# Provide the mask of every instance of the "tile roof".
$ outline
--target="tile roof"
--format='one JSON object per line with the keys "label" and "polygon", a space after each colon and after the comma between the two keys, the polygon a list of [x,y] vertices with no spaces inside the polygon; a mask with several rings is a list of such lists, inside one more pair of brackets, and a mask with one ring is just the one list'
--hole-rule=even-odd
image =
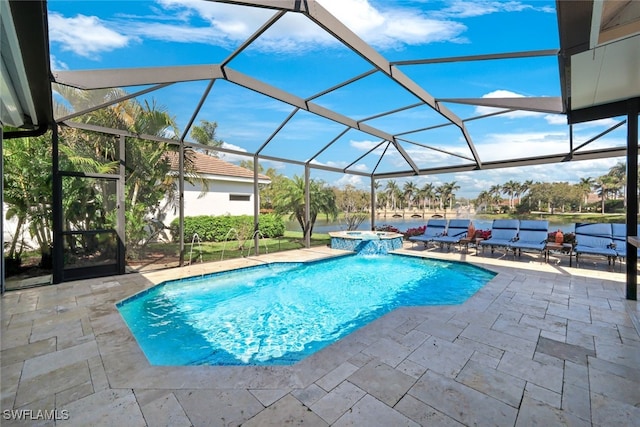
{"label": "tile roof", "polygon": [[[193,162],[196,170],[199,174],[216,175],[221,176],[243,178],[253,179],[253,171],[236,165],[206,154],[194,151],[189,151],[187,155]],[[166,154],[170,161],[171,170],[178,171],[178,153],[174,152],[170,152]],[[260,173],[257,177],[261,180],[270,180],[269,176]]]}

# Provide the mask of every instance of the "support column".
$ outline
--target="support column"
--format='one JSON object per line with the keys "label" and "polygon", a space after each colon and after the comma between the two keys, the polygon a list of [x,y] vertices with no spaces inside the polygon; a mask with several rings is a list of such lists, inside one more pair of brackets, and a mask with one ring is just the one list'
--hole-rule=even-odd
{"label": "support column", "polygon": [[118,249],[118,259],[117,261],[119,274],[125,274],[126,270],[125,265],[126,264],[125,259],[126,237],[125,231],[126,223],[126,217],[125,213],[126,209],[126,203],[125,198],[126,190],[125,186],[126,172],[126,139],[124,135],[119,136],[118,152],[119,150],[119,177],[117,185],[117,213],[118,217],[117,221]]}
{"label": "support column", "polygon": [[53,233],[53,252],[52,256],[53,272],[53,284],[61,283],[64,279],[64,245],[62,231],[63,231],[62,184],[62,180],[59,168],[59,148],[58,127],[55,123],[52,127],[52,175],[53,179],[52,188],[52,211]]}
{"label": "support column", "polygon": [[310,235],[311,229],[309,225],[310,223],[310,207],[311,209],[310,200],[310,169],[309,164],[305,164],[305,189],[304,193],[305,197],[305,222],[307,225],[306,230],[304,230],[304,239],[306,248],[311,248],[311,242]]}
{"label": "support column", "polygon": [[626,248],[627,252],[626,275],[626,298],[629,300],[637,300],[637,248],[629,242],[628,236],[637,236],[638,194],[638,128],[639,98],[628,100],[627,137],[627,185],[626,192],[627,204],[626,219],[627,237]]}
{"label": "support column", "polygon": [[253,182],[254,204],[254,246],[254,253],[257,257],[259,254],[259,246],[260,236],[258,232],[259,230],[260,199],[259,190],[258,180],[259,176],[259,159],[257,155],[254,155],[253,160]]}
{"label": "support column", "polygon": [[370,189],[370,193],[371,215],[371,231],[375,231],[376,227],[375,221],[376,211],[376,202],[375,183],[375,179],[373,175],[371,176]]}
{"label": "support column", "polygon": [[[4,294],[5,290],[5,275],[6,271],[5,266],[5,260],[4,237],[4,217],[0,221],[0,235],[2,235],[2,258],[0,261],[0,294]],[[3,129],[0,125],[0,175],[4,178],[3,153]],[[4,184],[4,179],[0,183],[0,204],[3,208],[3,216],[4,214],[4,201],[3,197],[4,191],[3,182]]]}
{"label": "support column", "polygon": [[185,150],[184,141],[181,139],[179,147],[179,157],[178,161],[179,169],[179,206],[179,232],[180,236],[179,243],[179,266],[184,266],[185,245],[184,234],[184,160]]}

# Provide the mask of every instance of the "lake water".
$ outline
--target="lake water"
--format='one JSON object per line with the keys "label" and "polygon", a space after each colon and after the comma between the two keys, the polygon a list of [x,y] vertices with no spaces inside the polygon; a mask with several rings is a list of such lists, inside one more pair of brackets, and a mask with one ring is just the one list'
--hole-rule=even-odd
{"label": "lake water", "polygon": [[[385,218],[376,218],[376,226],[389,225],[396,227],[403,232],[410,228],[414,228],[426,225],[428,218],[395,218],[388,216]],[[339,221],[328,221],[323,218],[318,218],[313,229],[314,233],[327,233],[331,231],[338,231],[347,229],[346,223]],[[557,223],[553,222],[549,224],[549,231],[561,230],[565,233],[574,231],[574,222],[564,223]],[[476,229],[487,230],[491,228],[492,220],[488,219],[477,219],[471,218]],[[288,231],[302,231],[297,221],[289,221],[285,224]],[[370,221],[366,219],[357,230],[370,230]],[[455,219],[455,216],[450,217]]]}

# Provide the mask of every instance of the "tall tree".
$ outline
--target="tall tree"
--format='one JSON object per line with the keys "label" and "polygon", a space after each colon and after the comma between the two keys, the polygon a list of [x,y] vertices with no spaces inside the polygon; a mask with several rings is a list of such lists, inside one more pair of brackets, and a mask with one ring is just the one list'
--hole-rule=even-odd
{"label": "tall tree", "polygon": [[397,195],[399,191],[399,188],[395,180],[388,180],[386,185],[385,187],[385,191],[388,195],[391,202],[391,207],[395,210],[397,206],[396,205],[396,201]]}
{"label": "tall tree", "polygon": [[428,208],[431,209],[432,201],[434,197],[434,185],[431,183],[427,183],[423,185],[423,186],[420,190],[421,197],[423,198],[423,208],[425,208],[425,204],[428,203]]}
{"label": "tall tree", "polygon": [[613,181],[616,185],[616,189],[615,189],[618,194],[621,193],[624,200],[624,206],[626,207],[627,203],[626,196],[626,163],[620,162],[615,165],[611,167],[608,173],[612,178],[613,176]]}
{"label": "tall tree", "polygon": [[588,197],[591,192],[594,185],[596,181],[591,177],[586,177],[580,178],[580,182],[577,184],[578,190],[582,196],[579,206],[579,212],[583,212],[582,211],[583,204],[588,204]]}
{"label": "tall tree", "polygon": [[412,203],[416,197],[418,191],[418,187],[416,185],[413,181],[406,181],[403,186],[403,196],[407,203],[407,207],[410,208],[412,207]]}
{"label": "tall tree", "polygon": [[356,188],[355,186],[348,184],[342,189],[334,188],[334,190],[336,197],[336,203],[338,208],[344,215],[344,221],[346,224],[347,230],[356,230],[367,217],[365,211],[369,205],[369,197],[367,192]]}
{"label": "tall tree", "polygon": [[[217,122],[212,122],[205,120],[201,120],[199,125],[194,125],[191,130],[190,134],[196,143],[209,147],[218,148],[224,144],[224,141],[216,136],[216,132],[218,126]],[[218,151],[214,150],[204,149],[204,153],[218,158]]]}
{"label": "tall tree", "polygon": [[502,185],[501,188],[502,193],[507,194],[509,198],[509,208],[513,210],[513,201],[515,193],[518,191],[519,185],[518,183],[512,180],[509,180]]}
{"label": "tall tree", "polygon": [[451,181],[453,182],[442,184],[440,192],[442,196],[441,201],[444,200],[443,204],[449,203],[449,208],[452,209],[453,207],[453,202],[455,198],[455,191],[459,190],[460,186],[455,181]]}
{"label": "tall tree", "polygon": [[605,212],[605,200],[609,198],[609,195],[613,189],[615,189],[617,185],[613,176],[607,174],[597,178],[594,186],[598,193],[601,199],[601,213],[604,214]]}
{"label": "tall tree", "polygon": [[19,258],[23,247],[18,245],[23,226],[28,224],[31,236],[38,244],[41,256],[41,266],[45,268],[51,268],[52,232],[51,224],[52,218],[51,210],[52,198],[51,161],[51,145],[46,135],[40,137],[11,139],[3,141],[4,167],[3,175],[4,187],[4,201],[8,204],[7,219],[17,218],[17,228],[13,234],[8,253],[8,258]]}
{"label": "tall tree", "polygon": [[335,192],[322,181],[311,179],[309,183],[310,203],[310,214],[309,222],[306,221],[305,214],[305,182],[303,178],[296,175],[291,179],[282,180],[281,186],[273,203],[276,212],[280,214],[290,214],[291,219],[295,218],[300,225],[304,234],[308,231],[311,236],[318,214],[323,213],[333,220],[337,218],[338,211],[336,203]]}

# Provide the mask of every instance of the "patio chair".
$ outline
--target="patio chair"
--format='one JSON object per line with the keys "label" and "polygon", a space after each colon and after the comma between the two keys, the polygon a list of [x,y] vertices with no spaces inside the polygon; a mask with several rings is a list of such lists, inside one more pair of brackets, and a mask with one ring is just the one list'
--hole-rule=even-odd
{"label": "patio chair", "polygon": [[493,221],[491,229],[491,237],[488,239],[480,241],[479,244],[483,251],[485,247],[491,247],[491,253],[493,253],[496,247],[503,247],[508,251],[512,244],[517,238],[519,227],[519,220],[503,219],[497,219]]}
{"label": "patio chair", "polygon": [[461,239],[467,237],[467,235],[471,221],[470,219],[450,219],[445,235],[440,236],[433,239],[433,242],[437,243],[441,245],[441,247],[447,246],[447,251],[452,244],[459,244]]}
{"label": "patio chair", "polygon": [[576,244],[574,248],[574,252],[576,257],[576,267],[579,267],[580,255],[593,255],[606,257],[609,265],[616,260],[617,254],[613,244],[613,236],[612,225],[607,223],[575,223],[575,234]]}
{"label": "patio chair", "polygon": [[[627,243],[626,228],[626,224],[615,223],[611,224],[612,228],[612,237],[615,251],[618,259],[625,259],[627,256]],[[638,225],[637,235],[640,235],[640,225]],[[640,260],[640,249],[637,249],[638,257]]]}
{"label": "patio chair", "polygon": [[515,241],[510,244],[510,248],[514,250],[514,258],[517,252],[519,257],[522,251],[528,251],[539,252],[541,256],[544,253],[548,236],[548,220],[521,220],[519,224],[519,229],[516,242]]}
{"label": "patio chair", "polygon": [[425,248],[429,242],[433,241],[434,238],[442,236],[445,233],[447,225],[447,219],[438,219],[430,218],[427,223],[426,228],[423,234],[416,236],[412,236],[408,239],[413,242],[421,242],[424,244]]}

